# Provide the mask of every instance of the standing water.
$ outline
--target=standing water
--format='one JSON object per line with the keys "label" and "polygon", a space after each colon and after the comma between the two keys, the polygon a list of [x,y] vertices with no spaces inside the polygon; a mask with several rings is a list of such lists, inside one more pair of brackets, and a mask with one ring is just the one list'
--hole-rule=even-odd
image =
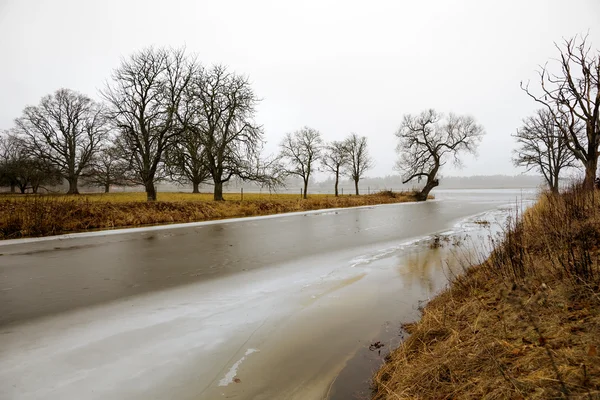
{"label": "standing water", "polygon": [[244,220],[192,224],[182,228],[160,227],[117,234],[97,233],[56,240],[5,242],[0,245],[0,399],[95,399],[114,398],[137,399],[207,399],[226,398],[249,399],[342,399],[368,397],[369,380],[387,352],[401,340],[400,324],[418,319],[419,309],[469,263],[481,260],[488,253],[488,237],[497,233],[509,210],[534,197],[534,192],[502,191],[438,191],[436,201],[302,213]]}

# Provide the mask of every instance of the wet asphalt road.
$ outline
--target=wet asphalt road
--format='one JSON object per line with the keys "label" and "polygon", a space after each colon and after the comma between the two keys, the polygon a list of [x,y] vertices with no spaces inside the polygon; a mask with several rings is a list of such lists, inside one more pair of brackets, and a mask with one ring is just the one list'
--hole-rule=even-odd
{"label": "wet asphalt road", "polygon": [[[397,245],[413,238],[451,229],[459,220],[514,202],[519,193],[506,191],[440,193],[441,200],[417,204],[402,204],[248,219],[243,221],[196,224],[187,227],[132,231],[120,234],[97,234],[57,240],[5,242],[0,247],[0,398],[30,399],[41,398],[182,398],[199,399],[228,398],[319,398],[363,338],[376,334],[385,318],[415,315],[414,303],[443,286],[444,278],[438,269],[440,253],[416,269]],[[406,271],[413,271],[419,283],[414,287],[408,285]],[[427,279],[423,278],[422,268],[427,268]]]}

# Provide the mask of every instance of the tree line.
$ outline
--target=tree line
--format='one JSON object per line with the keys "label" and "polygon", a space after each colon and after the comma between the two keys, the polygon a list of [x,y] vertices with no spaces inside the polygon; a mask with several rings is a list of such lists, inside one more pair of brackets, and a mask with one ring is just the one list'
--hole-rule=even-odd
{"label": "tree line", "polygon": [[366,138],[353,134],[345,141],[325,144],[318,131],[307,127],[287,135],[280,145],[281,153],[273,157],[261,157],[265,136],[262,127],[255,122],[256,107],[259,101],[252,88],[248,78],[230,71],[223,65],[205,67],[182,49],[149,47],[123,60],[100,91],[101,103],[68,88],[43,97],[38,105],[26,107],[13,128],[0,136],[0,185],[16,190],[37,192],[40,187],[68,182],[68,194],[78,194],[80,181],[102,187],[107,193],[112,185],[143,185],[149,202],[156,200],[156,183],[165,180],[191,185],[194,193],[198,193],[200,184],[213,183],[215,200],[223,200],[223,185],[233,179],[256,182],[270,188],[282,185],[286,177],[295,175],[303,177],[305,198],[310,176],[320,161],[327,167],[330,156],[339,157],[335,177],[345,173],[354,180],[358,195],[358,181],[373,164],[368,154]]}
{"label": "tree line", "polygon": [[[42,98],[38,105],[26,107],[13,128],[0,136],[0,185],[23,192],[68,181],[68,193],[77,194],[80,180],[102,187],[108,192],[112,185],[144,185],[148,201],[156,201],[156,183],[165,180],[191,185],[195,194],[203,183],[212,183],[214,200],[223,200],[223,185],[233,179],[256,182],[262,187],[275,188],[282,185],[287,177],[300,177],[303,182],[303,196],[307,196],[310,177],[319,169],[335,176],[334,192],[337,197],[340,176],[347,176],[354,182],[355,194],[359,194],[359,181],[373,165],[365,137],[352,133],[345,140],[325,143],[319,131],[308,127],[286,134],[279,145],[279,154],[263,158],[264,133],[262,127],[254,121],[258,100],[247,77],[232,72],[222,65],[204,66],[182,49],[149,47],[123,60],[100,91],[103,102],[98,102],[74,90],[62,89]],[[539,71],[539,87],[536,93],[528,84],[521,83],[522,90],[543,107],[532,116],[526,118],[514,136],[519,144],[512,157],[515,165],[538,170],[544,177],[552,191],[557,191],[561,171],[568,167],[582,167],[585,171],[584,187],[593,189],[596,178],[600,140],[600,53],[592,51],[586,36],[576,36],[555,47],[559,50],[558,67],[553,69],[546,64]],[[430,108],[417,114],[405,114],[396,133],[398,160],[396,166],[405,183],[415,180],[425,182],[416,198],[425,201],[432,189],[439,185],[438,173],[448,161],[460,167],[462,153],[475,153],[486,131],[472,116],[441,113]]]}

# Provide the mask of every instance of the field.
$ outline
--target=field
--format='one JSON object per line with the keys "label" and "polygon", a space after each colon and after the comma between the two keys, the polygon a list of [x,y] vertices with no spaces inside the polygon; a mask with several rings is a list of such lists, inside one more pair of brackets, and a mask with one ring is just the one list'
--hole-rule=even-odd
{"label": "field", "polygon": [[465,274],[455,280],[447,290],[432,300],[425,308],[421,321],[405,325],[410,337],[386,358],[386,363],[374,377],[374,399],[559,399],[600,399],[600,194],[574,188],[563,195],[546,195],[522,216],[514,215],[502,238],[495,240],[495,249],[489,258],[479,265],[465,268]]}
{"label": "field", "polygon": [[224,194],[225,202],[214,202],[210,193],[158,193],[158,201],[148,203],[143,192],[122,193],[67,195],[23,195],[5,194],[0,197],[0,239],[46,236],[84,231],[200,221],[332,208],[361,206],[414,201],[413,193],[397,193],[388,191],[369,195],[336,197],[322,194],[309,195],[308,200],[301,199],[300,195],[259,193],[245,193],[242,201],[240,193]]}

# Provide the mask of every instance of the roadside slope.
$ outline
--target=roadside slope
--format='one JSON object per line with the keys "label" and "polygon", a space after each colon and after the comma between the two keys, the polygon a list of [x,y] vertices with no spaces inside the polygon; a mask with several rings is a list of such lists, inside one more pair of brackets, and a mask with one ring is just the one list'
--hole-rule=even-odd
{"label": "roadside slope", "polygon": [[600,267],[599,263],[600,223],[599,194],[573,189],[562,196],[546,195],[521,218],[515,219],[489,258],[479,266],[471,267],[444,292],[431,301],[425,309],[421,321],[405,326],[411,336],[387,358],[387,362],[374,377],[374,399],[441,399],[476,398],[499,399],[600,398]]}

